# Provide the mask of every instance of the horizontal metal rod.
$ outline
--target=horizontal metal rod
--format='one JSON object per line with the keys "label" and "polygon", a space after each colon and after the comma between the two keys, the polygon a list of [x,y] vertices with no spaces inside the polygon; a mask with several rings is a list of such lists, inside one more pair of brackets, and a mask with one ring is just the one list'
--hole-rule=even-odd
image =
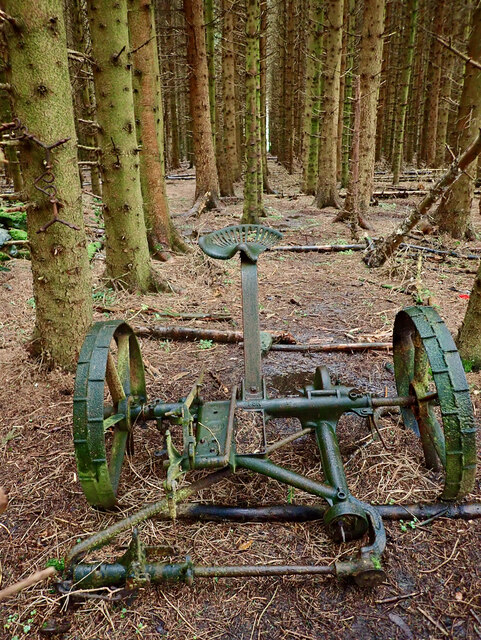
{"label": "horizontal metal rod", "polygon": [[194,577],[244,577],[267,576],[294,575],[335,575],[336,571],[335,566],[315,566],[293,565],[251,565],[249,566],[214,566],[210,567],[204,566],[194,566],[193,571]]}
{"label": "horizontal metal rod", "polygon": [[[247,507],[199,504],[182,504],[177,507],[176,518],[183,520],[221,521],[226,520],[240,522],[303,522],[323,519],[324,514],[327,507],[322,506],[294,505],[290,504],[253,507]],[[420,521],[434,517],[440,517],[467,520],[481,518],[481,503],[451,504],[438,502],[430,504],[385,505],[374,505],[384,520],[408,520],[415,517]],[[168,514],[160,514],[158,518],[169,519]]]}
{"label": "horizontal metal rod", "polygon": [[[221,566],[196,566],[188,561],[183,563],[146,563],[142,568],[142,578],[154,584],[159,584],[169,582],[185,582],[191,585],[194,578],[229,577],[248,577],[294,575],[336,575],[337,571],[336,565],[327,566],[303,565],[271,565]],[[131,578],[129,568],[120,562],[112,563],[81,563],[74,565],[72,574],[73,588],[87,589],[121,585]],[[70,588],[71,584],[64,583],[65,587]]]}
{"label": "horizontal metal rod", "polygon": [[[379,407],[398,406],[410,406],[416,402],[416,398],[413,396],[397,396],[393,397],[372,398],[372,406],[375,408]],[[438,396],[434,394],[433,398]]]}
{"label": "horizontal metal rod", "polygon": [[307,492],[327,500],[332,500],[336,498],[337,494],[337,488],[321,483],[279,466],[273,463],[268,459],[255,456],[250,456],[238,455],[235,459],[237,466],[256,472],[276,480],[280,482]]}
{"label": "horizontal metal rod", "polygon": [[272,344],[270,350],[272,351],[301,352],[324,352],[347,351],[381,350],[392,348],[392,342],[362,342],[360,343],[319,344],[314,343],[310,344]]}

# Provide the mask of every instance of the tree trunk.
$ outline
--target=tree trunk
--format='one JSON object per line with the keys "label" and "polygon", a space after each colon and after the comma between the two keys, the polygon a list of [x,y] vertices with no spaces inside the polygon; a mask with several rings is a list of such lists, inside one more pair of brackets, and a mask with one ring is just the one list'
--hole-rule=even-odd
{"label": "tree trunk", "polygon": [[407,12],[410,17],[410,22],[404,50],[404,63],[401,78],[401,84],[396,117],[398,123],[394,145],[392,168],[393,174],[393,185],[398,184],[403,156],[406,116],[414,50],[414,44],[416,35],[418,7],[418,0],[409,0],[407,8]]}
{"label": "tree trunk", "polygon": [[168,87],[169,89],[167,98],[168,102],[169,125],[170,133],[170,170],[176,169],[181,166],[180,159],[180,149],[179,120],[181,108],[181,101],[178,100],[177,91],[178,76],[177,72],[176,55],[177,39],[175,35],[175,22],[171,14],[175,11],[173,3],[168,0],[163,0],[161,16],[165,22],[165,26],[167,33],[165,40],[165,52],[167,59],[166,67],[168,72]]}
{"label": "tree trunk", "polygon": [[341,57],[342,39],[343,7],[343,0],[328,0],[325,4],[325,12],[326,32],[324,38],[326,53],[326,60],[324,74],[324,82],[323,105],[324,113],[321,130],[319,150],[319,166],[317,187],[315,201],[317,207],[322,208],[330,206],[340,208],[340,202],[337,187],[337,145]]}
{"label": "tree trunk", "polygon": [[262,173],[259,180],[259,171],[262,171],[259,127],[257,87],[259,52],[260,5],[258,0],[247,0],[246,33],[246,78],[245,82],[246,96],[245,128],[246,150],[246,163],[244,193],[244,205],[242,223],[258,224],[259,215],[262,210]]}
{"label": "tree trunk", "polygon": [[468,305],[464,319],[459,331],[457,339],[457,345],[462,359],[477,368],[481,368],[481,264],[480,264],[470,296]]}
{"label": "tree trunk", "polygon": [[364,7],[359,68],[361,79],[361,100],[360,133],[359,202],[361,217],[368,211],[373,185],[375,154],[375,144],[377,117],[377,108],[382,57],[384,18],[384,0],[365,0]]}
{"label": "tree trunk", "polygon": [[261,16],[260,23],[259,55],[260,57],[260,124],[261,146],[262,169],[263,191],[266,193],[273,193],[268,180],[267,149],[267,55],[267,41],[268,19],[267,13],[268,11],[267,0],[261,0],[260,5]]}
{"label": "tree trunk", "polygon": [[224,139],[225,156],[224,160],[228,166],[228,169],[234,181],[238,179],[240,175],[240,169],[238,165],[236,122],[235,70],[234,25],[233,4],[234,0],[222,0],[223,28],[222,67],[223,99]]}
{"label": "tree trunk", "polygon": [[[435,159],[433,165],[435,167],[442,167],[445,163],[447,149],[446,151],[447,131],[450,107],[449,102],[451,98],[452,77],[455,59],[455,55],[450,51],[444,48],[442,55],[442,71],[439,95],[438,120],[436,138],[436,146]],[[459,30],[460,18],[460,1],[456,0],[452,9],[453,14],[451,20],[445,20],[442,35],[445,40],[449,40],[456,36]]]}
{"label": "tree trunk", "polygon": [[216,120],[216,89],[215,66],[215,52],[214,29],[214,0],[204,0],[204,12],[205,28],[206,50],[208,73],[209,101],[211,125],[214,147],[216,146],[216,135],[217,131]]}
{"label": "tree trunk", "polygon": [[309,7],[309,33],[307,46],[305,100],[304,106],[303,153],[302,165],[303,169],[303,174],[301,190],[307,194],[314,196],[317,182],[319,130],[320,75],[321,69],[322,41],[322,0],[310,0]]}
{"label": "tree trunk", "polygon": [[127,18],[127,0],[106,0],[101,2],[93,0],[87,4],[92,42],[92,54],[96,63],[93,68],[97,103],[97,116],[99,124],[99,141],[102,152],[102,164],[104,217],[106,234],[106,274],[113,282],[117,281],[131,290],[148,291],[153,283],[145,225],[141,190],[134,110]]}
{"label": "tree trunk", "polygon": [[203,5],[203,0],[183,0],[187,37],[187,60],[189,67],[189,89],[190,107],[193,129],[193,142],[196,170],[196,183],[195,200],[198,201],[207,194],[206,208],[215,208],[220,206],[219,195],[219,187],[211,124],[207,57],[206,53]]}
{"label": "tree trunk", "polygon": [[137,126],[137,139],[140,150],[140,174],[145,223],[149,245],[151,252],[161,257],[164,249],[172,249],[184,252],[188,249],[177,232],[170,217],[165,187],[165,172],[163,126],[163,109],[159,77],[160,73],[158,59],[157,40],[153,10],[152,0],[129,0],[129,17],[130,45],[132,54],[134,85],[134,104]]}
{"label": "tree trunk", "polygon": [[436,0],[432,56],[429,62],[428,75],[431,79],[431,83],[428,95],[427,116],[426,155],[426,162],[428,166],[433,166],[435,162],[438,119],[438,113],[441,79],[442,69],[443,49],[441,44],[435,36],[442,36],[443,30],[443,25],[445,18],[445,13],[447,6],[446,0]]}
{"label": "tree trunk", "polygon": [[[21,143],[21,158],[26,200],[35,204],[28,211],[27,221],[32,263],[33,285],[36,308],[36,320],[32,346],[34,353],[41,354],[49,364],[73,369],[82,343],[92,319],[91,279],[86,247],[76,149],[76,139],[67,56],[66,38],[61,0],[37,0],[34,11],[29,0],[5,0],[4,7],[7,13],[17,20],[19,28],[11,28],[7,40],[10,66],[9,73],[15,107],[15,113],[31,134],[49,146],[62,139],[69,139],[51,152],[51,168],[45,166],[46,152],[31,140]],[[47,171],[45,178],[55,177],[49,186],[45,181],[39,181],[38,186],[46,189],[50,197],[35,188],[34,181]],[[41,231],[54,217],[54,201],[59,210],[59,218],[76,228],[58,222]]]}
{"label": "tree trunk", "polygon": [[295,0],[286,0],[287,4],[286,27],[286,45],[285,68],[285,91],[284,95],[285,107],[285,148],[284,165],[290,175],[294,170],[293,162],[294,158],[294,103],[295,81],[294,65],[295,51]]}
{"label": "tree trunk", "polygon": [[[465,172],[453,185],[443,198],[436,213],[436,219],[441,230],[448,233],[455,238],[472,237],[472,232],[470,228],[470,213],[474,192],[476,168],[476,164],[474,163],[467,167]],[[463,88],[459,107],[457,123],[457,130],[459,138],[458,149],[466,147],[475,136],[481,124],[481,70],[473,65],[467,63],[465,69]],[[481,61],[481,7],[478,6],[473,12],[472,29],[468,45],[468,56],[476,61]]]}

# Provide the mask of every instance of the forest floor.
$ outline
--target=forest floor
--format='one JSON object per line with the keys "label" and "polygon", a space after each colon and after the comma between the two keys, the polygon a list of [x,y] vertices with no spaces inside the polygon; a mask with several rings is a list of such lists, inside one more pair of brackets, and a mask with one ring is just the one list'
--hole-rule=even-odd
{"label": "forest floor", "polygon": [[[28,589],[12,600],[0,604],[0,639],[35,639],[46,626],[65,640],[193,639],[224,640],[404,639],[481,638],[481,520],[464,521],[439,518],[417,529],[401,522],[386,522],[385,583],[370,591],[327,577],[301,577],[199,580],[191,587],[180,585],[142,589],[137,598],[65,600],[46,584]],[[162,460],[153,454],[163,445],[153,426],[136,430],[136,456],[124,463],[120,489],[120,513],[103,513],[89,509],[77,480],[71,433],[74,375],[48,370],[30,359],[24,347],[35,322],[29,261],[13,260],[10,273],[0,273],[0,484],[9,492],[9,507],[0,518],[0,575],[2,588],[45,566],[48,559],[64,557],[73,544],[164,494]],[[389,341],[396,312],[420,297],[436,305],[454,335],[465,312],[477,261],[401,254],[388,267],[370,271],[361,260],[361,252],[336,253],[266,253],[259,259],[261,328],[287,330],[301,342]],[[360,543],[337,545],[328,540],[321,522],[263,525],[147,521],[140,530],[147,544],[171,547],[177,559],[190,555],[195,564],[326,564],[351,555]],[[94,260],[96,320],[119,316],[136,326],[182,323],[159,316],[162,311],[230,313],[232,322],[184,321],[183,325],[224,329],[241,328],[240,271],[238,261],[216,262],[206,259],[197,247],[191,253],[155,267],[174,289],[169,293],[141,296],[104,288],[102,254]],[[340,445],[352,494],[373,503],[410,503],[436,500],[441,486],[440,476],[424,469],[419,441],[404,429],[398,414],[381,418],[385,448],[359,417],[343,417],[339,426]],[[232,385],[242,378],[243,361],[241,347],[233,345],[141,339],[149,396],[175,402],[193,385],[201,369],[205,368],[203,395],[206,399],[228,399]],[[395,393],[393,374],[385,365],[392,361],[391,352],[371,351],[362,353],[269,353],[263,361],[268,390],[285,394],[305,384],[318,365],[327,364],[334,378],[380,395]],[[349,229],[343,224],[333,224],[335,210],[316,210],[310,197],[299,195],[298,181],[271,161],[271,184],[280,194],[266,196],[267,223],[285,233],[283,244],[350,243]],[[234,504],[309,502],[300,491],[293,492],[271,480],[241,470],[219,487],[202,492],[202,500]],[[168,182],[170,206],[177,223],[189,239],[240,220],[242,202],[190,219],[181,216],[191,206],[195,185],[193,180]],[[275,460],[314,478],[321,475],[315,441],[305,436],[277,454]],[[406,213],[413,199],[379,201],[372,211],[373,236],[385,235]],[[433,237],[411,241],[471,253],[481,242],[461,243]],[[481,408],[481,374],[467,373],[477,414]],[[480,473],[470,500],[481,500]],[[115,542],[114,556],[129,537],[121,535]],[[95,226],[94,212],[87,196],[88,219]],[[478,231],[481,225],[478,212],[473,215]]]}

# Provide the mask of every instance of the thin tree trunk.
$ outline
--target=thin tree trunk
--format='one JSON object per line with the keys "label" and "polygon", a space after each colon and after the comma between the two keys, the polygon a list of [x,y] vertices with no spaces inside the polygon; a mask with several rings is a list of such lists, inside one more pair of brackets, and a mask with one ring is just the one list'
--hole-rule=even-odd
{"label": "thin tree trunk", "polygon": [[259,55],[260,57],[260,124],[261,146],[262,168],[263,191],[269,194],[273,192],[269,184],[268,176],[267,153],[267,54],[267,40],[268,18],[268,11],[267,0],[261,0],[260,5],[261,16],[260,25]]}
{"label": "thin tree trunk", "polygon": [[246,169],[245,173],[243,223],[258,223],[259,213],[262,208],[262,177],[259,181],[259,171],[263,168],[261,167],[257,85],[259,50],[260,9],[259,0],[247,0],[246,35],[246,79],[245,83],[246,95],[245,127],[246,149]]}
{"label": "thin tree trunk", "polygon": [[341,56],[342,38],[343,0],[328,0],[325,4],[325,20],[327,29],[324,38],[326,53],[326,60],[324,74],[324,82],[323,105],[324,113],[321,131],[319,150],[319,167],[315,203],[317,207],[322,208],[330,206],[340,208],[340,202],[337,187],[337,144]]}
{"label": "thin tree trunk", "polygon": [[216,135],[217,131],[216,120],[216,88],[215,65],[215,52],[214,29],[214,0],[204,0],[204,13],[205,27],[206,49],[208,72],[209,100],[211,125],[214,147],[216,146]]}
{"label": "thin tree trunk", "polygon": [[409,0],[407,7],[407,12],[410,17],[410,22],[407,39],[405,46],[405,56],[401,79],[401,86],[397,109],[397,113],[396,118],[398,123],[396,139],[394,142],[394,147],[392,167],[393,175],[393,185],[398,184],[403,156],[406,116],[414,50],[414,44],[416,35],[418,7],[418,0]]}
{"label": "thin tree trunk", "polygon": [[190,107],[193,129],[193,141],[196,169],[196,183],[195,200],[199,201],[209,194],[206,203],[206,208],[215,208],[220,206],[219,195],[219,187],[210,116],[208,69],[205,42],[205,32],[202,0],[183,0],[187,37],[187,57],[189,68],[189,89]]}
{"label": "thin tree trunk", "polygon": [[360,198],[360,213],[362,217],[368,211],[373,185],[375,154],[375,144],[377,117],[377,109],[382,56],[384,21],[384,0],[365,0],[364,8],[359,69],[361,77],[360,158],[359,190]]}
{"label": "thin tree trunk", "polygon": [[[470,229],[471,209],[475,185],[476,163],[466,167],[464,174],[460,177],[443,198],[436,212],[436,220],[439,224],[440,230],[448,233],[455,238],[472,237],[474,232]],[[459,136],[459,148],[466,147],[476,134],[481,125],[481,70],[467,62],[465,69],[463,88],[458,112],[457,129]],[[472,29],[468,45],[468,56],[475,60],[481,60],[481,5],[473,11],[472,24]]]}
{"label": "thin tree trunk", "polygon": [[432,56],[430,63],[430,68],[428,72],[431,79],[431,84],[428,96],[428,114],[426,144],[426,161],[428,166],[434,166],[435,162],[439,104],[441,77],[442,73],[443,47],[436,37],[437,35],[441,36],[443,32],[443,26],[447,4],[446,0],[436,0],[433,49]]}
{"label": "thin tree trunk", "polygon": [[309,7],[309,34],[307,48],[305,100],[304,104],[303,157],[302,161],[303,173],[301,190],[307,194],[314,196],[317,182],[318,160],[319,113],[321,60],[322,50],[322,0],[310,0]]}
{"label": "thin tree trunk", "polygon": [[145,222],[150,251],[164,260],[163,252],[165,248],[185,252],[187,248],[174,226],[170,217],[165,186],[165,178],[163,110],[159,77],[160,73],[158,59],[157,40],[152,0],[129,0],[129,16],[130,46],[133,53],[134,103],[137,125],[137,137],[140,150],[140,174]]}
{"label": "thin tree trunk", "polygon": [[[34,296],[36,305],[35,329],[31,346],[34,353],[42,355],[49,364],[73,369],[92,318],[91,279],[86,247],[76,149],[76,137],[68,67],[66,39],[61,0],[37,0],[34,12],[28,0],[5,0],[3,5],[7,13],[17,21],[18,27],[8,27],[9,78],[12,89],[16,115],[32,135],[48,146],[62,140],[66,141],[51,151],[51,168],[45,166],[46,152],[33,142],[27,141],[21,143],[21,160],[25,186],[24,199],[35,204],[28,211],[27,220],[32,266]],[[50,198],[35,187],[34,182],[47,171],[51,172],[37,185],[48,190]],[[54,217],[54,206],[58,207],[58,217],[70,225],[58,222],[47,227]],[[49,55],[38,55],[46,51]]]}
{"label": "thin tree trunk", "polygon": [[240,174],[237,149],[236,116],[235,75],[234,23],[233,8],[233,0],[222,0],[223,28],[222,67],[223,99],[223,120],[224,142],[225,155],[224,160],[227,166],[228,171],[234,181],[238,179]]}

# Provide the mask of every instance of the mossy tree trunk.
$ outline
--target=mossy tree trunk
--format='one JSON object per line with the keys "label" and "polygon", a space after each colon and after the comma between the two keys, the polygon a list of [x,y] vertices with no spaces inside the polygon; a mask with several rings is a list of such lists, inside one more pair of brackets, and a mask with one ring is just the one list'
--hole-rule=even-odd
{"label": "mossy tree trunk", "polygon": [[261,146],[262,168],[263,191],[266,193],[273,193],[268,181],[267,148],[267,47],[268,15],[268,5],[267,0],[260,0],[260,7],[261,16],[260,21],[260,38],[259,42],[260,72],[259,82],[260,90],[260,126]]}
{"label": "mossy tree trunk", "polygon": [[442,36],[446,10],[448,6],[447,0],[437,0],[436,2],[432,54],[429,62],[428,75],[431,81],[428,97],[427,112],[426,158],[427,165],[432,167],[435,163],[438,120],[440,91],[442,71],[443,48],[436,36]]}
{"label": "mossy tree trunk", "polygon": [[190,108],[193,130],[193,143],[196,171],[196,184],[195,199],[198,204],[203,199],[207,208],[220,207],[219,194],[219,187],[211,124],[207,57],[206,53],[203,0],[183,0],[187,38],[187,60],[189,67],[189,90]]}
{"label": "mossy tree trunk", "polygon": [[[15,192],[21,192],[23,188],[23,181],[17,149],[16,145],[8,145],[3,148],[5,159],[5,170],[6,176],[12,180],[13,186]],[[2,91],[0,94],[0,122],[11,122],[13,118],[11,99],[8,91]],[[5,72],[0,72],[0,83],[6,83]]]}
{"label": "mossy tree trunk", "polygon": [[361,104],[359,152],[359,204],[361,217],[368,211],[373,188],[375,155],[375,144],[377,120],[377,110],[382,57],[384,21],[384,0],[365,0],[364,6],[359,67],[360,74]]}
{"label": "mossy tree trunk", "polygon": [[[456,181],[442,199],[436,213],[436,218],[441,231],[449,233],[453,238],[473,237],[473,232],[470,227],[471,208],[474,192],[476,170],[477,162],[473,162]],[[458,135],[458,149],[464,149],[474,140],[481,125],[481,70],[468,62],[465,67],[464,79],[456,126]],[[477,6],[473,13],[471,34],[469,40],[467,53],[470,58],[477,61],[481,61],[481,6]]]}
{"label": "mossy tree trunk", "polygon": [[315,203],[320,208],[332,206],[339,209],[340,203],[337,187],[337,143],[339,108],[340,73],[341,61],[343,13],[343,0],[326,0],[325,5],[325,17],[326,31],[324,37],[326,56],[325,68],[323,74],[324,80],[323,103],[324,116],[323,116],[319,146],[319,167]]}
{"label": "mossy tree trunk", "polygon": [[73,369],[83,340],[92,320],[92,305],[90,271],[87,256],[77,159],[74,118],[68,67],[66,39],[61,0],[37,0],[34,11],[29,0],[5,0],[3,6],[9,15],[16,19],[19,28],[9,28],[7,41],[9,57],[9,77],[12,88],[16,115],[35,137],[48,145],[67,138],[67,142],[52,151],[52,170],[56,195],[51,191],[51,196],[59,201],[59,218],[78,228],[73,228],[58,222],[41,231],[53,217],[53,206],[46,195],[35,189],[34,181],[45,172],[45,152],[36,144],[27,140],[21,144],[21,158],[25,187],[24,198],[35,205],[28,210],[27,221],[32,263],[33,285],[36,308],[35,330],[31,345],[34,353],[39,354],[51,365]]}
{"label": "mossy tree trunk", "polygon": [[322,0],[309,0],[309,31],[307,46],[305,98],[304,107],[303,152],[302,165],[303,169],[302,184],[301,188],[304,193],[314,196],[317,182],[319,131],[320,84],[321,68],[322,42],[322,29],[323,5]]}
{"label": "mossy tree trunk", "polygon": [[127,0],[93,0],[87,4],[92,42],[92,54],[95,61],[93,68],[97,105],[97,117],[99,125],[99,141],[102,152],[101,168],[103,187],[104,218],[106,235],[106,276],[130,290],[146,291],[152,288],[153,282],[143,209],[139,167],[139,155],[136,136],[127,12]]}
{"label": "mossy tree trunk", "polygon": [[406,116],[411,77],[414,48],[417,26],[418,4],[418,0],[409,0],[407,7],[407,12],[410,17],[410,21],[407,36],[407,41],[404,42],[403,51],[404,62],[401,74],[401,84],[399,98],[396,110],[397,127],[396,130],[396,138],[394,142],[393,157],[392,161],[393,181],[394,185],[398,184],[403,157]]}
{"label": "mossy tree trunk", "polygon": [[246,150],[246,163],[244,193],[244,205],[242,223],[258,223],[259,216],[262,210],[262,172],[262,168],[259,125],[260,126],[258,92],[259,50],[260,11],[259,0],[247,0],[246,5],[247,12],[246,21],[246,79],[245,83],[246,95],[245,128]]}
{"label": "mossy tree trunk", "polygon": [[187,248],[174,226],[170,217],[165,185],[164,139],[163,108],[159,75],[160,75],[155,24],[152,0],[129,0],[129,26],[134,78],[134,105],[137,127],[137,140],[140,151],[140,174],[145,223],[150,252],[165,260],[164,249],[171,249],[184,252]]}
{"label": "mossy tree trunk", "polygon": [[457,337],[457,345],[463,360],[471,362],[477,368],[481,368],[481,264],[478,269],[470,296],[467,311]]}
{"label": "mossy tree trunk", "polygon": [[225,156],[224,161],[228,166],[228,170],[233,180],[237,180],[240,175],[240,168],[238,163],[236,121],[235,69],[234,25],[233,0],[222,0],[223,30],[222,65],[223,109],[223,123]]}
{"label": "mossy tree trunk", "polygon": [[206,49],[208,72],[209,100],[211,125],[214,144],[215,148],[217,127],[216,124],[216,83],[215,60],[214,16],[214,0],[204,0],[204,13],[205,27]]}

